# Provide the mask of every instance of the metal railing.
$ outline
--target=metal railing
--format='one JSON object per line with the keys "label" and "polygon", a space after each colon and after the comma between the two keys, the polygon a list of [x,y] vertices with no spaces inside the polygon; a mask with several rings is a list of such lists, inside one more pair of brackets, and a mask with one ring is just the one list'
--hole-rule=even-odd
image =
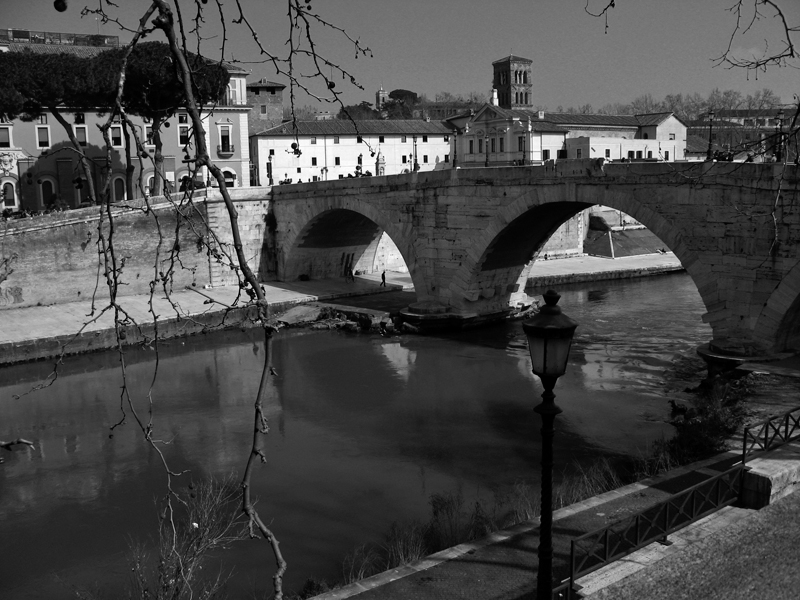
{"label": "metal railing", "polygon": [[576,580],[655,541],[668,544],[668,535],[738,500],[745,468],[743,463],[738,463],[730,469],[691,487],[637,514],[571,540],[570,559],[570,577],[554,588],[553,599],[569,599],[577,589],[575,584]]}
{"label": "metal railing", "polygon": [[235,153],[235,147],[232,143],[227,145],[219,145],[217,146],[217,150],[218,154],[231,154]]}
{"label": "metal railing", "polygon": [[758,423],[749,426],[744,429],[742,453],[742,463],[745,463],[747,456],[758,450],[765,451],[777,446],[787,443],[800,436],[800,406],[785,413],[767,419]]}

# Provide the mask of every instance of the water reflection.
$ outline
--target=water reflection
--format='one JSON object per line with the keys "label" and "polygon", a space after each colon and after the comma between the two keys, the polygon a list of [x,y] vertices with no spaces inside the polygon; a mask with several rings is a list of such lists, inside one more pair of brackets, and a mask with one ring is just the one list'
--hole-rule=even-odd
{"label": "water reflection", "polygon": [[[461,489],[467,499],[486,497],[522,478],[535,483],[538,476],[539,423],[532,409],[542,392],[532,375],[520,323],[438,337],[386,338],[330,332],[283,332],[271,342],[275,371],[265,403],[271,429],[265,448],[269,463],[259,469],[254,486],[262,515],[271,522],[289,562],[288,587],[298,587],[308,575],[337,578],[341,556],[358,544],[379,538],[395,519],[426,519],[430,493]],[[121,402],[115,355],[98,353],[68,360],[55,386],[14,399],[47,373],[48,364],[36,363],[2,370],[0,440],[20,436],[35,439],[36,449],[9,455],[0,475],[0,598],[49,598],[64,596],[64,585],[41,573],[57,573],[73,584],[98,581],[109,589],[126,579],[126,537],[155,532],[154,499],[164,492],[164,476],[158,458],[131,424],[108,431],[130,409]],[[587,462],[600,455],[633,454],[667,431],[660,374],[675,356],[691,352],[709,337],[708,327],[700,322],[702,304],[688,276],[673,276],[632,282],[596,285],[590,290],[561,290],[564,310],[580,323],[567,376],[560,379],[555,393],[566,412],[558,418],[555,445],[557,475],[574,460]],[[258,333],[228,332],[164,344],[154,396],[156,437],[171,441],[163,450],[174,469],[223,476],[243,469],[252,433],[252,405],[258,384],[264,349]],[[270,585],[263,566],[267,549],[262,543],[243,543],[226,555],[238,572],[231,595],[239,598]],[[147,392],[154,366],[153,353],[141,349],[128,356],[136,411],[148,413]]]}

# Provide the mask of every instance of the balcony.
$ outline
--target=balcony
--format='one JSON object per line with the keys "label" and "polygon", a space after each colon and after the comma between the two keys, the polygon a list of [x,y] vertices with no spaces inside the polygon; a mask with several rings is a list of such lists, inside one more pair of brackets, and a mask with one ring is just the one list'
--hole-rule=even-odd
{"label": "balcony", "polygon": [[231,156],[235,153],[235,146],[232,144],[217,145],[217,152],[218,156],[223,158],[227,158]]}

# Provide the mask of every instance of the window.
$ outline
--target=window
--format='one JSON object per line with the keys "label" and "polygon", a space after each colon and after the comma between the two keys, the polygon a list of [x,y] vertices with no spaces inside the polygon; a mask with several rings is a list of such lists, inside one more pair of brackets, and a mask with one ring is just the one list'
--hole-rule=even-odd
{"label": "window", "polygon": [[357,163],[358,165],[362,165],[363,163],[363,155],[360,154],[357,158]]}
{"label": "window", "polygon": [[39,188],[41,201],[43,206],[48,206],[53,204],[55,200],[54,185],[53,181],[49,179],[41,179],[40,181]]}
{"label": "window", "polygon": [[546,149],[542,151],[542,156],[545,161],[550,159],[550,150],[548,149]]}
{"label": "window", "polygon": [[316,137],[311,137],[310,143],[312,144],[316,144],[317,142],[317,141]]}
{"label": "window", "polygon": [[46,125],[48,121],[47,120],[47,115],[40,115],[38,118],[38,123],[42,125]]}
{"label": "window", "polygon": [[474,152],[474,140],[469,140],[469,154],[473,154]]}
{"label": "window", "polygon": [[652,158],[653,156],[653,155],[652,151],[648,151],[647,159],[648,158]]}
{"label": "window", "polygon": [[180,113],[179,112],[178,117],[179,124],[187,124],[188,122],[188,114],[186,113]]}
{"label": "window", "polygon": [[113,191],[113,201],[118,202],[125,200],[125,181],[122,177],[118,177],[114,180]]}
{"label": "window", "polygon": [[448,155],[444,155],[444,161],[445,163],[449,163],[450,162],[449,157],[449,153]]}
{"label": "window", "polygon": [[402,155],[401,160],[401,162],[405,164],[407,161],[407,157],[406,155]]}
{"label": "window", "polygon": [[479,138],[478,141],[478,153],[481,154],[483,153],[483,138]]}
{"label": "window", "polygon": [[444,138],[444,142],[447,143],[449,142],[449,137],[450,137],[449,135],[445,135]]}
{"label": "window", "polygon": [[231,125],[218,125],[219,137],[219,142],[221,151],[226,153],[230,153],[234,151],[233,145],[231,143]]}
{"label": "window", "polygon": [[339,174],[338,178],[341,179],[342,179],[345,177],[341,174]]}
{"label": "window", "polygon": [[605,158],[610,158],[610,153],[611,155],[610,149],[605,149],[605,150],[604,154]]}
{"label": "window", "polygon": [[301,173],[302,171],[301,167],[297,167],[297,173]]}
{"label": "window", "polygon": [[74,116],[74,123],[77,124],[84,124],[85,122],[85,117],[84,113],[75,113]]}
{"label": "window", "polygon": [[88,146],[88,137],[87,130],[86,126],[77,126],[74,128],[75,136],[80,146]]}
{"label": "window", "polygon": [[582,159],[582,149],[578,148],[580,149],[576,149],[576,158],[580,159],[581,157]]}
{"label": "window", "polygon": [[643,156],[643,152],[641,151],[637,151],[636,153],[636,157],[637,159],[641,159]]}
{"label": "window", "polygon": [[628,159],[633,159],[634,157],[634,151],[628,151]]}
{"label": "window", "polygon": [[401,143],[406,143],[407,141],[407,137],[408,136],[404,135],[402,136],[401,137]]}
{"label": "window", "polygon": [[384,141],[384,136],[382,135],[380,136],[379,137],[379,143],[384,143],[385,139]]}
{"label": "window", "polygon": [[334,136],[334,144],[338,144],[340,143],[339,140],[339,136]]}
{"label": "window", "polygon": [[260,95],[260,89],[257,88],[253,90],[254,95]]}
{"label": "window", "polygon": [[313,182],[315,182],[319,181],[319,177],[317,176],[313,176],[312,179]]}
{"label": "window", "polygon": [[340,157],[336,156],[334,160],[336,166],[340,166]]}
{"label": "window", "polygon": [[643,135],[643,139],[649,139],[649,135],[648,133],[644,133]]}
{"label": "window", "polygon": [[5,206],[7,207],[16,208],[16,203],[15,188],[13,184],[9,182],[3,184],[2,190],[2,194]]}
{"label": "window", "polygon": [[275,154],[275,150],[270,148],[269,153],[270,156],[274,156]]}
{"label": "window", "polygon": [[260,105],[260,113],[263,114],[267,114],[267,105],[262,105],[264,104]]}
{"label": "window", "polygon": [[665,161],[669,161],[670,157],[669,155],[669,151],[665,151],[664,154],[664,159]]}
{"label": "window", "polygon": [[675,133],[669,133],[669,140],[675,140]]}
{"label": "window", "polygon": [[491,153],[495,153],[496,151],[496,147],[495,149],[496,143],[496,138],[491,138]]}
{"label": "window", "polygon": [[523,152],[524,152],[524,138],[523,136],[519,136],[518,139],[518,151]]}
{"label": "window", "polygon": [[190,141],[190,127],[187,125],[179,125],[178,129],[179,133],[179,145],[186,146]]}
{"label": "window", "polygon": [[423,163],[426,164],[428,163],[428,155],[423,155]]}
{"label": "window", "polygon": [[504,148],[504,138],[499,138],[499,150],[501,153],[505,151]]}
{"label": "window", "polygon": [[567,157],[567,151],[562,149],[557,151],[557,158],[560,159],[566,159]]}
{"label": "window", "polygon": [[422,137],[422,141],[423,143],[427,143],[428,139],[428,137],[427,135],[423,135]]}
{"label": "window", "polygon": [[122,142],[122,126],[112,126],[110,129],[110,135],[111,139],[112,147],[122,147],[123,143]]}
{"label": "window", "polygon": [[150,146],[154,145],[153,138],[153,130],[151,125],[146,125],[144,133],[145,133],[145,137],[144,144]]}
{"label": "window", "polygon": [[49,127],[45,126],[39,126],[36,128],[37,132],[37,146],[40,148],[48,148],[50,145],[49,131]]}
{"label": "window", "polygon": [[317,157],[311,157],[311,165],[313,166],[317,166]]}
{"label": "window", "polygon": [[360,136],[357,136],[357,143],[362,143],[362,136],[358,135]]}
{"label": "window", "polygon": [[11,148],[11,127],[0,127],[0,148]]}

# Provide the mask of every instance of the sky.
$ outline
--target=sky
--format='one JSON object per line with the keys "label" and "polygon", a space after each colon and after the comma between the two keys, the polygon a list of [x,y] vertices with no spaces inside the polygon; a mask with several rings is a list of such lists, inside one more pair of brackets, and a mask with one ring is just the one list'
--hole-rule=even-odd
{"label": "sky", "polygon": [[[726,49],[737,18],[728,10],[735,0],[616,0],[616,7],[608,11],[608,21],[587,15],[585,0],[309,0],[313,12],[371,50],[372,57],[355,58],[354,46],[342,33],[330,27],[317,26],[311,29],[319,54],[347,70],[364,89],[356,87],[328,66],[325,74],[333,74],[345,105],[374,101],[376,90],[408,89],[433,99],[441,91],[465,95],[475,92],[490,95],[493,62],[512,54],[532,59],[533,104],[549,109],[590,104],[596,109],[613,102],[626,103],[646,93],[659,100],[668,94],[697,92],[705,96],[714,88],[739,90],[743,96],[768,87],[789,104],[800,91],[800,70],[773,68],[756,76],[743,70],[714,67],[714,59]],[[99,24],[93,16],[81,17],[82,6],[97,7],[100,0],[69,0],[66,13],[55,12],[52,0],[4,1],[4,27],[63,32],[119,34],[123,42],[131,37],[111,23]],[[259,49],[244,26],[233,23],[238,14],[235,0],[219,0],[226,17],[225,58],[238,60],[253,74],[247,80],[262,78],[287,84],[289,80],[263,61]],[[286,0],[240,0],[247,18],[266,51],[285,57],[288,25]],[[776,45],[778,19],[768,18],[745,38],[735,40],[734,48],[747,54],[764,48],[765,39]],[[215,0],[208,0],[202,53],[218,58],[223,37]],[[150,4],[145,0],[117,0],[119,7],[108,10],[132,27]],[[800,1],[779,0],[791,24],[800,25]],[[179,0],[184,16],[193,12],[194,0]],[[300,92],[296,103],[318,105],[312,98]],[[606,0],[589,0],[589,10],[601,10]],[[320,96],[327,90],[311,79],[310,88]],[[320,103],[318,110],[339,110],[330,104]]]}

